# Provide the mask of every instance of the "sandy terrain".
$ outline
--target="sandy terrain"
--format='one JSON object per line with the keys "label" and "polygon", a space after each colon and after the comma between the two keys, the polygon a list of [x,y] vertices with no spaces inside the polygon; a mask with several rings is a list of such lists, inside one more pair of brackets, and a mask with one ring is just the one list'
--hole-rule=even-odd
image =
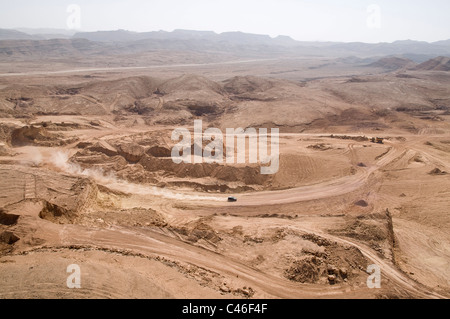
{"label": "sandy terrain", "polygon": [[[315,60],[265,60],[256,61],[191,63],[153,68],[96,68],[24,72],[2,73],[0,82],[0,298],[450,298],[450,238],[448,234],[450,198],[450,74],[444,71],[404,70],[387,73],[375,68],[334,64],[317,68],[325,62]],[[171,132],[178,127],[192,128],[195,119],[203,119],[205,128],[280,128],[280,169],[275,175],[260,175],[260,164],[175,164],[170,157],[172,147]],[[69,289],[66,284],[68,266],[73,264],[81,267],[81,289]],[[381,268],[381,289],[369,289],[367,267],[374,264]],[[371,137],[384,137],[384,144],[371,143]],[[237,203],[227,203],[228,196],[236,196]]]}

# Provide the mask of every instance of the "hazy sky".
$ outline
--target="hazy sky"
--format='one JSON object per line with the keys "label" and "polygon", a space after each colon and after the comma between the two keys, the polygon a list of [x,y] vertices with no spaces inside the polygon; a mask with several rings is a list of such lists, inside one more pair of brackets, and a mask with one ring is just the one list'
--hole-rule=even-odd
{"label": "hazy sky", "polygon": [[208,30],[217,32],[236,31],[272,35],[288,35],[297,40],[313,41],[374,42],[387,42],[410,39],[415,40],[434,41],[450,39],[450,0],[444,0],[273,0],[102,0],[13,0],[9,1],[4,0],[0,1],[0,28],[79,28],[84,31],[127,29],[131,31],[153,31],[162,30],[171,31],[175,29]]}

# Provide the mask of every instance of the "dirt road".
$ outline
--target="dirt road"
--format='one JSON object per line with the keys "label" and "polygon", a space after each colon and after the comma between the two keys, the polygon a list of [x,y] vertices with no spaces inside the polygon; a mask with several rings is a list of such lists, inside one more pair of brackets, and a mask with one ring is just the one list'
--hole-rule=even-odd
{"label": "dirt road", "polygon": [[[36,215],[32,221],[28,221],[20,227],[38,230],[34,236],[49,236],[53,238],[52,246],[72,250],[88,248],[97,251],[129,251],[132,256],[145,256],[149,258],[163,258],[189,265],[194,265],[206,271],[202,276],[213,273],[208,285],[217,291],[224,280],[237,287],[243,282],[252,287],[260,298],[304,298],[363,297],[373,294],[363,281],[356,286],[343,285],[332,289],[325,289],[321,286],[309,284],[300,284],[254,267],[240,259],[192,243],[182,239],[178,234],[169,229],[158,228],[129,227],[113,225],[104,228],[94,228],[75,224],[57,225],[38,219]],[[365,167],[357,167],[353,174],[339,178],[306,186],[279,191],[248,193],[238,197],[239,201],[236,205],[227,203],[226,196],[199,194],[195,192],[183,192],[129,183],[99,175],[77,170],[65,172],[71,175],[87,176],[114,191],[134,194],[131,198],[122,200],[120,205],[124,208],[143,207],[160,207],[159,211],[165,215],[172,225],[185,225],[197,217],[195,210],[179,210],[174,203],[201,205],[202,209],[232,206],[236,210],[247,207],[263,207],[296,203],[338,197],[358,190],[366,186],[372,176],[388,166],[404,158],[406,153],[419,144],[387,142],[386,151],[375,162]],[[420,284],[406,275],[388,259],[382,257],[370,247],[358,241],[339,237],[302,223],[291,223],[286,219],[280,226],[292,231],[316,235],[341,245],[358,249],[369,262],[378,265],[381,269],[383,278],[395,286],[417,298],[446,298],[446,297]],[[25,171],[25,181],[21,190],[26,201],[37,198],[36,178]],[[348,146],[353,165],[358,162],[358,154],[353,143]],[[26,253],[39,252],[42,247],[25,249]],[[295,138],[310,138],[315,136],[309,135],[295,135]],[[52,167],[59,171],[64,167]],[[434,154],[426,154],[432,159]]]}
{"label": "dirt road", "polygon": [[230,65],[252,63],[259,62],[276,61],[281,59],[253,59],[249,60],[239,60],[219,62],[208,63],[188,64],[179,64],[157,65],[138,67],[123,67],[95,68],[75,69],[55,71],[40,71],[17,73],[4,73],[0,74],[0,77],[16,77],[21,76],[44,75],[55,75],[77,73],[107,72],[124,71],[162,69],[175,68],[173,69],[182,68],[192,68],[206,66],[211,66]]}

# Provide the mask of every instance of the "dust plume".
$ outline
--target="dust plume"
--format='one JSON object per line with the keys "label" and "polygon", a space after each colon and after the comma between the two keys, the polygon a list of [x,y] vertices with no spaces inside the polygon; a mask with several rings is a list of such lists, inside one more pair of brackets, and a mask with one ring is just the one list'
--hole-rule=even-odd
{"label": "dust plume", "polygon": [[69,155],[67,152],[58,151],[52,154],[49,159],[50,163],[60,170],[70,174],[87,177],[92,179],[99,184],[106,185],[111,189],[127,193],[142,195],[151,195],[163,197],[168,199],[181,200],[195,200],[224,201],[224,198],[207,196],[193,195],[184,194],[173,191],[152,186],[147,186],[131,183],[124,180],[120,179],[112,173],[106,173],[101,169],[83,169],[80,165],[70,162]]}

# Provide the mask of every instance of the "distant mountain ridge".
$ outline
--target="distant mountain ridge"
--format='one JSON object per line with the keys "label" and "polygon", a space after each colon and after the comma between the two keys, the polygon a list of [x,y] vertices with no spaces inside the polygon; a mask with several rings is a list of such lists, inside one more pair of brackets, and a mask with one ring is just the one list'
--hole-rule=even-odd
{"label": "distant mountain ridge", "polygon": [[[163,31],[143,32],[135,32],[124,30],[74,33],[72,37],[70,31],[58,30],[43,30],[35,31],[27,29],[33,35],[15,30],[0,29],[0,56],[15,56],[15,54],[25,54],[29,56],[47,54],[57,54],[53,50],[76,54],[80,53],[79,46],[89,48],[89,55],[108,51],[117,54],[139,53],[157,50],[209,52],[221,52],[243,57],[288,57],[309,56],[342,58],[352,56],[360,58],[394,56],[408,58],[420,63],[439,56],[450,56],[450,40],[440,41],[432,43],[409,40],[375,44],[355,42],[351,43],[297,41],[287,36],[280,36],[273,38],[267,35],[251,34],[240,32],[226,32],[219,34],[209,31],[176,30],[172,32]],[[55,47],[55,41],[52,36],[66,41],[58,41],[60,47]]]}
{"label": "distant mountain ridge", "polygon": [[76,33],[72,38],[81,38],[98,42],[128,42],[148,40],[201,40],[215,42],[222,42],[256,44],[276,45],[285,46],[294,46],[299,44],[299,42],[287,36],[280,36],[273,38],[267,35],[251,34],[240,32],[225,32],[220,34],[210,31],[195,31],[178,29],[172,32],[160,31],[147,32],[141,33],[124,30]]}
{"label": "distant mountain ridge", "polygon": [[0,29],[0,40],[37,40],[41,39],[40,37],[31,35],[30,34],[15,30],[5,29]]}

